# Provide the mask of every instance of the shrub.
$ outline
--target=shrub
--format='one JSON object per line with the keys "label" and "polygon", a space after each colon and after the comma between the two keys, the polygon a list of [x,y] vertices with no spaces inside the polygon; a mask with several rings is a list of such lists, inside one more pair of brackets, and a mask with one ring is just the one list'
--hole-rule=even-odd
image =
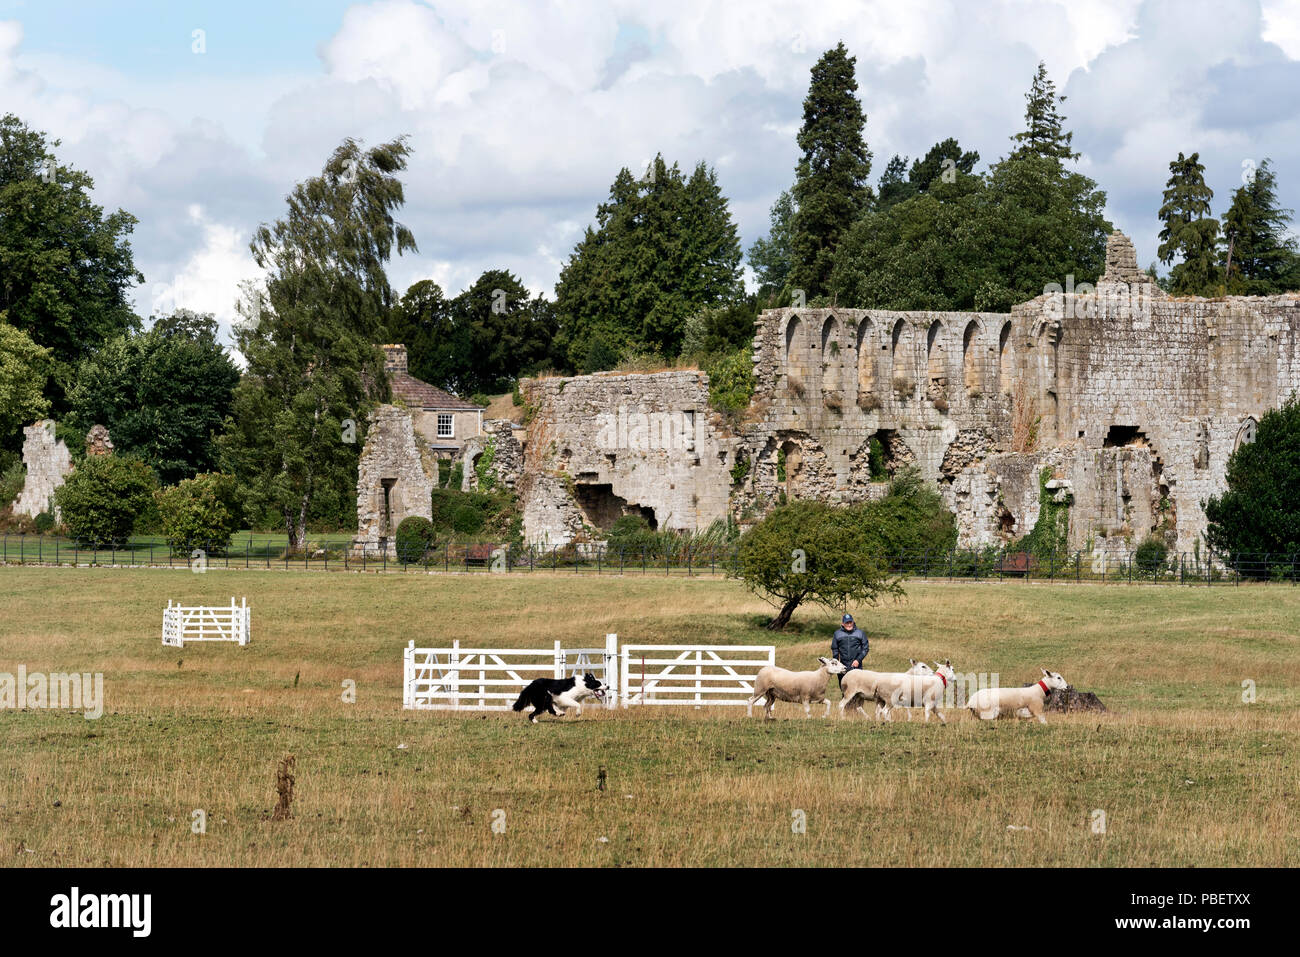
{"label": "shrub", "polygon": [[469,503],[464,503],[457,506],[452,514],[451,523],[452,529],[456,534],[471,536],[479,534],[483,529],[485,522],[485,517],[481,508]]}
{"label": "shrub", "polygon": [[124,543],[131,533],[136,520],[150,505],[156,485],[156,479],[152,470],[138,459],[116,454],[89,457],[75,470],[55,493],[55,500],[71,536],[81,542],[96,545]]}
{"label": "shrub", "polygon": [[865,548],[887,561],[897,555],[942,554],[955,547],[957,537],[955,518],[945,505],[938,491],[922,479],[914,466],[898,470],[883,498],[854,506],[849,510],[861,529]]}
{"label": "shrub", "polygon": [[1144,539],[1139,545],[1134,555],[1134,559],[1139,570],[1148,574],[1152,574],[1165,565],[1168,557],[1168,547],[1163,539],[1155,535],[1151,535]]}
{"label": "shrub", "polygon": [[606,534],[606,543],[611,550],[622,550],[628,553],[638,553],[642,550],[652,553],[656,551],[660,544],[660,537],[650,526],[648,521],[641,515],[624,515],[615,521]]}
{"label": "shrub", "polygon": [[51,531],[55,527],[56,523],[54,515],[47,511],[43,511],[37,515],[34,521],[35,531],[39,534],[45,534]]}
{"label": "shrub", "polygon": [[722,356],[707,366],[706,371],[709,377],[709,402],[711,407],[725,414],[734,415],[748,407],[753,396],[755,387],[752,353],[746,349],[740,349]]}
{"label": "shrub", "polygon": [[20,458],[17,454],[7,451],[0,454],[0,510],[7,508],[13,503],[21,492],[25,482],[26,470]]}
{"label": "shrub", "polygon": [[204,473],[157,491],[154,496],[162,533],[173,550],[187,553],[195,549],[223,550],[242,523],[242,509],[237,501],[235,477],[216,473]]}
{"label": "shrub", "polygon": [[404,564],[423,562],[435,540],[435,530],[432,522],[420,516],[408,516],[398,525],[395,535],[395,547],[397,559]]}
{"label": "shrub", "polygon": [[1254,442],[1242,442],[1227,461],[1226,490],[1221,496],[1213,496],[1206,502],[1205,512],[1208,523],[1206,537],[1211,547],[1232,564],[1243,558],[1242,567],[1254,567],[1252,557],[1268,553],[1275,556],[1300,554],[1300,401],[1294,395],[1279,408],[1265,413],[1257,423]]}

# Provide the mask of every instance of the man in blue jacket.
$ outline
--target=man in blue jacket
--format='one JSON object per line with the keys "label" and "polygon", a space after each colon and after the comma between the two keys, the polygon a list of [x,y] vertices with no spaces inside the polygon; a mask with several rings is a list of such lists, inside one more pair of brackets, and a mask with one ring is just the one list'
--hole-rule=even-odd
{"label": "man in blue jacket", "polygon": [[[861,668],[864,660],[869,651],[869,643],[862,629],[855,626],[853,617],[846,612],[842,617],[841,627],[834,633],[831,649],[832,657],[838,658],[849,670]],[[842,688],[844,674],[840,674],[837,679]]]}

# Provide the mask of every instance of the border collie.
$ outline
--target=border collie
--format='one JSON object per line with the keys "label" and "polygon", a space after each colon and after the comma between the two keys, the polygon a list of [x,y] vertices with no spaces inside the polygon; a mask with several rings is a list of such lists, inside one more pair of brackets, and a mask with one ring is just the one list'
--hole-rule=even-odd
{"label": "border collie", "polygon": [[576,676],[561,679],[537,678],[526,686],[513,706],[513,710],[519,712],[529,705],[534,709],[528,718],[533,723],[537,723],[538,715],[544,711],[561,718],[569,708],[578,709],[583,698],[591,697],[603,699],[609,687],[587,672],[580,681]]}

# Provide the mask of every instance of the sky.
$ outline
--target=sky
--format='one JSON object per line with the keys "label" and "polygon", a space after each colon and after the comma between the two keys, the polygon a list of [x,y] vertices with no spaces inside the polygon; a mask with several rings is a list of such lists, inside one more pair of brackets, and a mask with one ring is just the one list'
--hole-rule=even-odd
{"label": "sky", "polygon": [[808,72],[822,52],[842,40],[855,57],[875,182],[893,153],[914,157],[950,135],[981,154],[981,168],[1005,155],[1023,120],[1024,94],[1041,59],[1062,92],[1080,168],[1108,192],[1107,218],[1133,238],[1143,267],[1156,259],[1159,206],[1169,164],[1179,152],[1200,151],[1218,215],[1251,167],[1271,157],[1284,206],[1300,208],[1300,0],[926,0],[820,3],[608,0],[380,0],[366,4],[326,0],[65,2],[61,0],[0,0],[0,107],[62,142],[57,156],[94,176],[96,202],[139,218],[131,243],[146,283],[134,290],[134,309],[144,317],[182,306],[216,314],[228,330],[241,281],[259,277],[247,246],[256,227],[280,217],[293,184],[318,172],[335,146],[349,135],[372,145],[405,134],[412,148],[400,220],[414,231],[420,251],[394,259],[388,271],[397,290],[429,277],[453,296],[488,268],[508,268],[535,292],[551,296],[560,270],[621,166],[640,172],[657,151],[687,170],[701,159],[715,168],[746,248],[767,232],[769,206],[792,182]]}

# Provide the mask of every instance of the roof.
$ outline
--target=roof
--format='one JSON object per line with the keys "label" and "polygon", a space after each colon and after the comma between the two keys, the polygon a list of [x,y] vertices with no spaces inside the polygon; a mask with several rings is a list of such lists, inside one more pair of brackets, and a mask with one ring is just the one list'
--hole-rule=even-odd
{"label": "roof", "polygon": [[401,371],[391,371],[389,377],[393,396],[402,400],[406,405],[427,410],[452,411],[482,411],[483,407],[457,397]]}

